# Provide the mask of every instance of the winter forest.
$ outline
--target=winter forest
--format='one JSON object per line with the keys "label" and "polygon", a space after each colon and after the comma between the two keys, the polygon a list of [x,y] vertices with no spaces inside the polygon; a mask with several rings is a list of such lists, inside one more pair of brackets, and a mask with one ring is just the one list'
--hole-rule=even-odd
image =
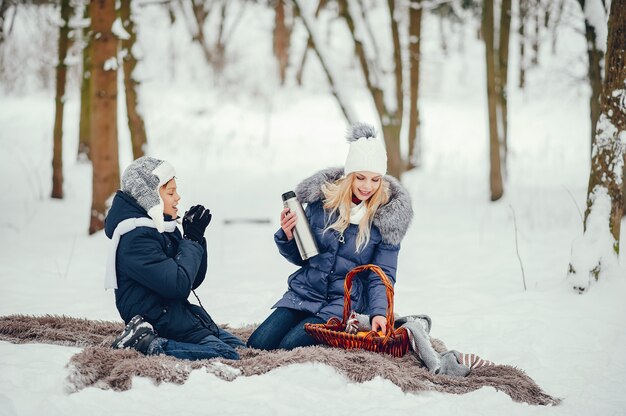
{"label": "winter forest", "polygon": [[[626,211],[626,0],[0,0],[0,173],[0,415],[89,414],[322,414],[370,411],[394,415],[531,415],[626,415],[626,301],[626,259],[619,241]],[[280,227],[281,195],[321,169],[343,166],[348,150],[346,131],[356,121],[374,125],[387,151],[387,175],[398,179],[410,194],[414,217],[400,248],[394,291],[394,312],[427,315],[433,320],[430,336],[450,350],[476,354],[497,365],[458,380],[412,368],[410,363],[373,353],[342,352],[342,366],[331,363],[326,347],[305,347],[292,354],[259,356],[249,350],[240,364],[218,359],[195,365],[183,360],[160,361],[145,356],[137,367],[114,362],[122,355],[106,355],[106,325],[123,328],[113,292],[102,287],[110,241],[103,226],[123,171],[134,160],[147,154],[175,165],[181,212],[200,202],[214,215],[205,235],[208,254],[206,280],[189,302],[201,302],[217,323],[244,333],[265,320],[296,268],[278,254],[273,235]],[[52,335],[51,319],[73,319],[83,332]],[[498,374],[494,368],[514,369],[537,390]],[[99,373],[76,358],[92,354]]]}

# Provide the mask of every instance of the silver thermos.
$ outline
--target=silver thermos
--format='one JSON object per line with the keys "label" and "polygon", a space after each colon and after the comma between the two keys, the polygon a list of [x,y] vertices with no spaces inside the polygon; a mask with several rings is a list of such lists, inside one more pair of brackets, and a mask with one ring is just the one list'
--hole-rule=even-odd
{"label": "silver thermos", "polygon": [[293,230],[293,234],[300,254],[302,259],[306,260],[319,254],[318,248],[313,234],[301,204],[297,199],[296,195],[292,190],[283,194],[282,195],[283,205],[296,214],[297,220],[296,224]]}

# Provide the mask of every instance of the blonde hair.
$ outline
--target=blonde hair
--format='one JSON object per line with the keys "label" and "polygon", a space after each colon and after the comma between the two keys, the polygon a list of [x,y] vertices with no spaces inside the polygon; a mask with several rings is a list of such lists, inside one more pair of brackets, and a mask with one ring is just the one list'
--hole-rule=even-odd
{"label": "blonde hair", "polygon": [[[350,224],[350,217],[352,198],[352,188],[355,177],[355,173],[352,173],[333,182],[325,182],[321,188],[325,198],[323,206],[325,210],[330,211],[329,220],[338,212],[338,217],[336,221],[326,227],[325,231],[332,229],[342,233],[347,229]],[[368,200],[364,201],[366,205],[366,213],[360,221],[358,231],[356,243],[356,252],[360,251],[363,247],[369,243],[371,227],[375,214],[378,208],[388,202],[389,198],[389,183],[381,178],[381,185]]]}

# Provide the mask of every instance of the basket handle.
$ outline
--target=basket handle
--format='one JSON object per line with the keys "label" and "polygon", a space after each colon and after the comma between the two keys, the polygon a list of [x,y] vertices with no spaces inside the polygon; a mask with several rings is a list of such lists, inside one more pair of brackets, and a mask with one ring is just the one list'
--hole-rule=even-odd
{"label": "basket handle", "polygon": [[383,342],[386,343],[387,339],[394,333],[394,317],[393,313],[394,307],[393,303],[394,295],[394,289],[389,279],[379,266],[372,264],[368,264],[354,267],[346,276],[344,284],[344,302],[343,321],[342,323],[345,327],[351,311],[351,301],[350,296],[353,278],[356,274],[366,270],[371,270],[379,276],[386,288],[387,305],[386,314],[387,325],[385,338]]}

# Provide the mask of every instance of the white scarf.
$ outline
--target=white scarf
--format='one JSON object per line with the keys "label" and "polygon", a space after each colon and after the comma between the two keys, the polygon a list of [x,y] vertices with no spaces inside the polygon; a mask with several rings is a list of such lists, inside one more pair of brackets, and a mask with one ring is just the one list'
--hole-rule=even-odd
{"label": "white scarf", "polygon": [[[114,231],[107,261],[104,285],[105,290],[118,288],[116,270],[116,255],[117,249],[121,236],[133,230],[138,227],[149,227],[158,229],[156,223],[150,218],[142,217],[140,218],[130,218],[123,221],[118,224]],[[176,228],[176,221],[166,221],[164,232],[173,232]]]}
{"label": "white scarf", "polygon": [[366,204],[362,201],[357,205],[353,203],[352,204],[352,205],[350,213],[350,223],[353,224],[358,225],[363,217],[364,217],[367,211]]}

